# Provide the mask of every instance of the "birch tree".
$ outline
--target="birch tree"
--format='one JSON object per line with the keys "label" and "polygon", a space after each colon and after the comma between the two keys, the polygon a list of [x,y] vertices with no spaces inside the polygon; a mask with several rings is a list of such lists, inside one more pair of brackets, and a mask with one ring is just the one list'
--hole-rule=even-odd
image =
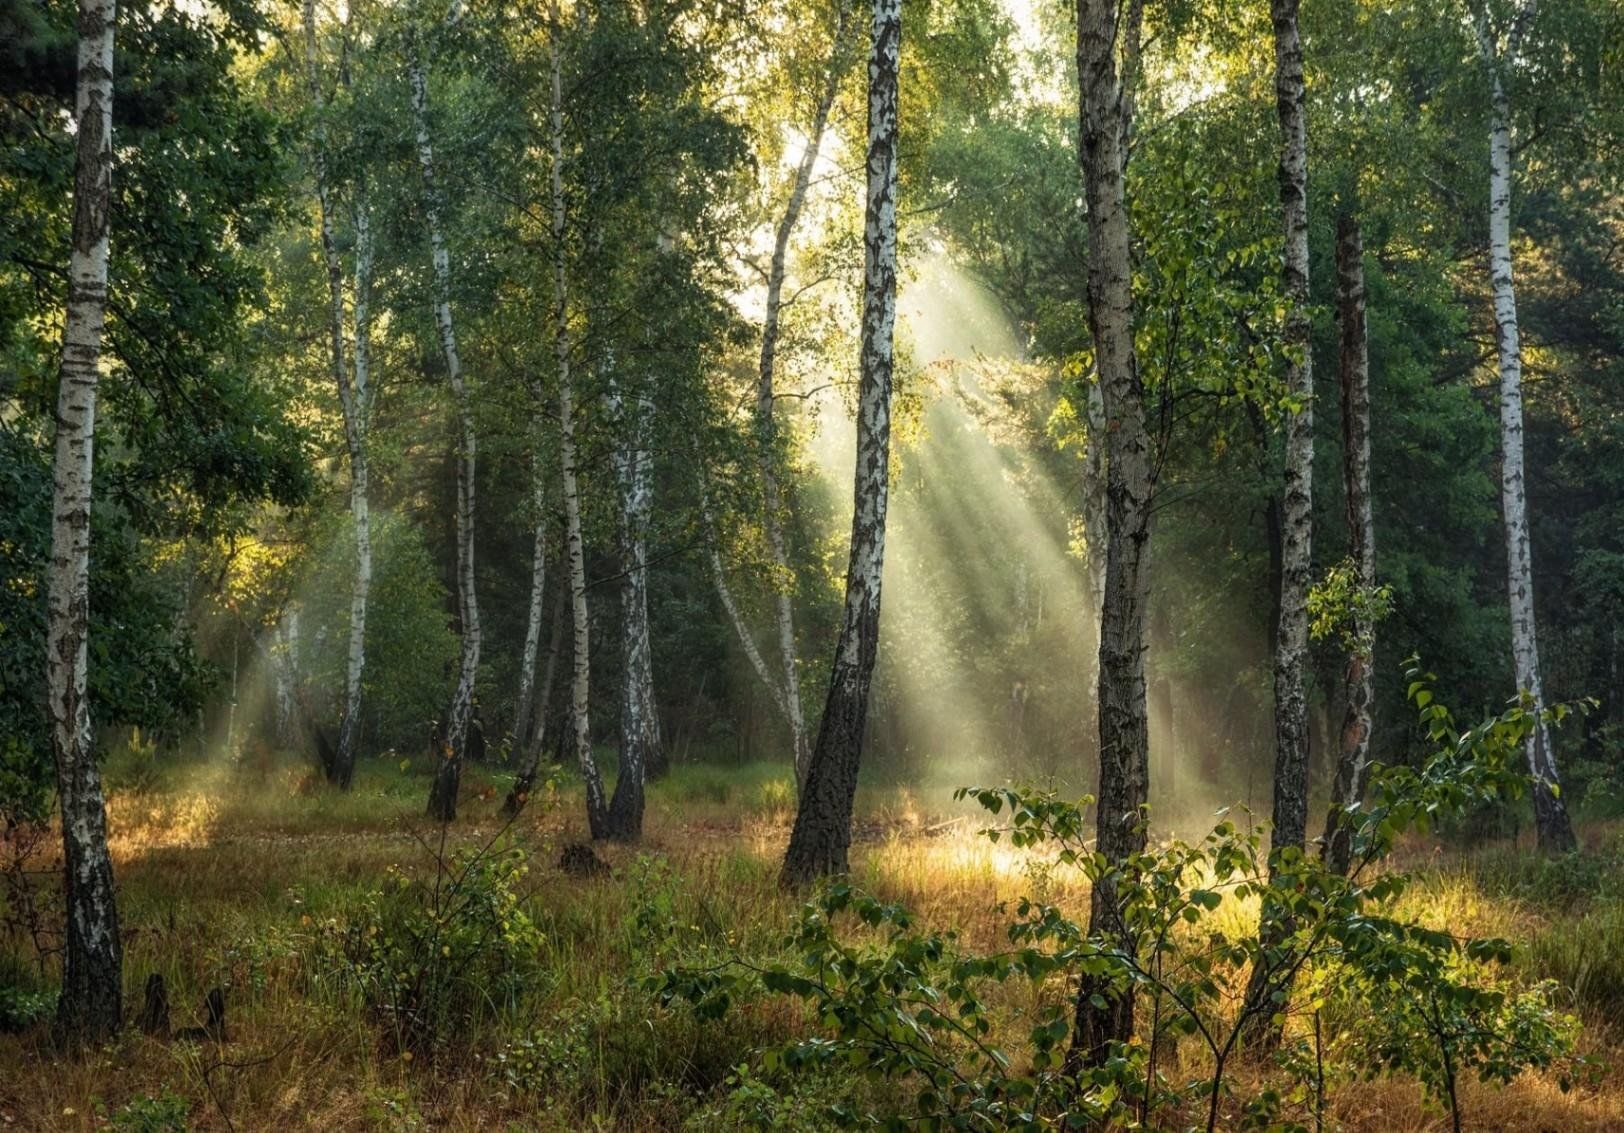
{"label": "birch tree", "polygon": [[[408,67],[416,148],[423,184],[423,204],[431,252],[434,317],[453,396],[458,425],[458,448],[456,456],[456,567],[461,645],[458,676],[443,733],[443,748],[439,753],[428,806],[428,816],[446,822],[455,818],[461,770],[482,643],[479,608],[475,583],[476,441],[471,398],[462,370],[452,310],[450,262],[444,223],[444,202],[436,174],[430,125],[427,74],[415,28],[408,33]],[[455,20],[459,10],[453,5],[450,19]]]}
{"label": "birch tree", "polygon": [[573,628],[570,716],[575,754],[584,781],[589,829],[594,840],[608,836],[608,810],[603,785],[591,746],[590,703],[590,628],[578,468],[575,393],[572,371],[567,250],[566,204],[563,175],[565,161],[561,38],[562,28],[557,2],[550,5],[549,69],[550,81],[549,111],[551,227],[553,250],[553,346],[558,388],[559,439],[561,486],[565,515],[565,546]]}
{"label": "birch tree", "polygon": [[[1284,482],[1280,509],[1281,537],[1278,616],[1274,654],[1275,732],[1271,849],[1271,876],[1280,851],[1305,847],[1309,742],[1305,675],[1308,641],[1307,602],[1311,573],[1313,427],[1309,300],[1306,97],[1297,0],[1270,0],[1274,35],[1276,104],[1281,141],[1278,175],[1284,242],[1281,285],[1288,310],[1281,343],[1286,357],[1285,391],[1287,400]],[[1270,945],[1285,929],[1281,911],[1265,906],[1259,928],[1264,948],[1250,978],[1246,1003],[1255,1009],[1268,990],[1272,973]],[[1250,1027],[1257,1041],[1273,1042],[1280,1034],[1269,1011],[1254,1010]]]}
{"label": "birch tree", "polygon": [[[531,458],[531,505],[533,520],[531,567],[526,625],[521,654],[519,683],[512,734],[513,749],[527,757],[534,714],[537,662],[544,611],[548,551],[547,540],[548,524],[546,482],[547,476],[540,432],[538,428],[533,430]],[[539,383],[534,383],[533,400],[539,410],[542,400]]]}
{"label": "birch tree", "polygon": [[811,753],[803,710],[795,638],[793,603],[793,572],[789,564],[783,517],[785,507],[779,472],[779,436],[775,413],[777,356],[791,243],[804,209],[836,96],[848,65],[849,0],[836,0],[830,55],[817,96],[804,147],[796,165],[788,196],[774,231],[773,248],[768,268],[755,401],[755,421],[758,463],[763,492],[763,524],[774,574],[774,605],[779,671],[775,679],[757,660],[760,655],[744,620],[740,616],[717,557],[713,558],[714,575],[723,606],[751,662],[784,717],[791,734],[797,787],[804,788]]}
{"label": "birch tree", "polygon": [[1297,0],[1271,0],[1276,69],[1275,86],[1281,141],[1278,177],[1284,236],[1282,292],[1289,306],[1282,342],[1286,357],[1285,392],[1291,405],[1286,420],[1286,457],[1281,509],[1281,557],[1280,594],[1274,665],[1276,754],[1274,777],[1272,846],[1278,848],[1304,845],[1307,807],[1308,719],[1305,679],[1308,634],[1307,597],[1311,581],[1313,421],[1312,404],[1313,388],[1310,344],[1306,100]]}
{"label": "birch tree", "polygon": [[647,534],[653,503],[653,455],[649,447],[654,408],[651,398],[624,396],[615,382],[610,389],[611,413],[617,419],[621,440],[613,459],[620,498],[619,535],[622,572],[622,671],[620,717],[620,765],[607,816],[606,835],[619,840],[634,840],[641,835],[645,778],[651,764],[661,759],[659,723],[655,704],[648,603]]}
{"label": "birch tree", "polygon": [[[1078,0],[1076,62],[1079,81],[1080,162],[1087,208],[1087,311],[1104,424],[1106,566],[1101,611],[1097,701],[1100,761],[1097,798],[1097,851],[1117,863],[1145,847],[1143,811],[1148,791],[1148,720],[1145,677],[1146,612],[1153,475],[1144,404],[1145,391],[1134,348],[1134,300],[1125,172],[1131,105],[1124,95],[1122,76],[1136,55],[1141,7],[1130,4],[1123,19],[1113,0]],[[1069,1062],[1078,1066],[1104,1058],[1112,1042],[1125,1041],[1133,1031],[1133,995],[1095,979],[1085,979],[1078,989]],[[1116,887],[1106,878],[1091,893],[1090,932],[1109,936],[1121,931]]]}
{"label": "birch tree", "polygon": [[[1511,246],[1511,205],[1513,166],[1511,85],[1522,60],[1523,41],[1536,12],[1536,0],[1524,0],[1516,8],[1504,36],[1495,27],[1486,4],[1478,0],[1471,12],[1480,60],[1489,82],[1489,270],[1497,343],[1501,447],[1501,499],[1507,555],[1507,577],[1514,672],[1518,688],[1538,707],[1544,706],[1537,639],[1525,477],[1521,346]],[[1549,728],[1540,722],[1527,740],[1526,755],[1534,785],[1533,795],[1539,847],[1547,853],[1563,853],[1578,845],[1560,788]]]}
{"label": "birch tree", "polygon": [[1344,682],[1346,705],[1328,816],[1320,853],[1328,866],[1339,873],[1346,873],[1352,860],[1352,830],[1343,815],[1362,802],[1368,770],[1374,689],[1373,659],[1375,632],[1373,613],[1360,598],[1375,584],[1375,545],[1373,512],[1370,488],[1371,422],[1365,288],[1361,228],[1357,216],[1343,208],[1337,216],[1337,305],[1339,336],[1338,372],[1341,401],[1346,518],[1355,597],[1351,618]]}
{"label": "birch tree", "polygon": [[47,590],[47,700],[61,817],[66,918],[57,1024],[72,1041],[94,1041],[118,1032],[122,1019],[122,953],[112,865],[108,849],[104,797],[95,758],[87,689],[89,606],[89,543],[93,482],[96,403],[106,316],[112,176],[113,83],[115,0],[81,0],[78,9],[75,170],[70,264],[56,415],[51,554]]}
{"label": "birch tree", "polygon": [[307,85],[316,123],[311,154],[319,209],[320,237],[328,285],[330,366],[340,402],[350,474],[350,506],[355,546],[344,701],[337,750],[325,769],[329,781],[347,791],[353,778],[364,677],[366,619],[372,567],[366,440],[370,411],[370,297],[373,251],[367,205],[360,195],[352,208],[356,249],[354,275],[353,381],[346,359],[344,271],[335,233],[335,189],[329,172],[327,130],[323,115],[326,104],[319,69],[314,0],[306,0],[302,11]]}
{"label": "birch tree", "polygon": [[868,84],[868,135],[866,165],[865,262],[853,518],[842,627],[832,667],[828,694],[780,878],[786,884],[806,883],[819,876],[847,871],[852,814],[878,644],[889,481],[891,393],[896,312],[898,79],[901,38],[900,0],[872,0]]}

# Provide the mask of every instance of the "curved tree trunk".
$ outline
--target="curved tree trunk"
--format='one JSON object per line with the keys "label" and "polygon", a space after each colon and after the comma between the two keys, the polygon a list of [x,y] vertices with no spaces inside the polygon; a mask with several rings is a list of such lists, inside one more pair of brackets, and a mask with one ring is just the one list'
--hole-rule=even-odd
{"label": "curved tree trunk", "polygon": [[511,739],[514,751],[527,753],[535,700],[537,658],[544,615],[547,545],[546,534],[545,475],[539,438],[533,443],[532,460],[532,505],[533,517],[532,565],[526,629],[522,647],[519,687]]}
{"label": "curved tree trunk", "polygon": [[848,869],[851,820],[878,643],[889,480],[890,408],[896,307],[898,78],[901,29],[900,0],[873,0],[869,65],[865,278],[854,507],[843,624],[832,668],[829,691],[780,878],[789,886]]}
{"label": "curved tree trunk", "polygon": [[[1530,696],[1537,709],[1544,707],[1536,629],[1525,480],[1520,332],[1516,301],[1510,236],[1512,180],[1511,107],[1505,72],[1519,64],[1522,37],[1535,12],[1535,0],[1527,0],[1516,13],[1502,58],[1485,9],[1478,7],[1473,14],[1481,58],[1491,83],[1489,219],[1489,268],[1497,336],[1502,456],[1501,495],[1507,551],[1508,585],[1513,662],[1518,690]],[[1548,727],[1540,721],[1527,741],[1526,756],[1534,783],[1533,796],[1539,848],[1549,854],[1576,849],[1577,841],[1560,790],[1560,780]]]}
{"label": "curved tree trunk", "polygon": [[547,726],[565,625],[566,592],[562,586],[555,588],[548,645],[539,688],[533,702],[532,714],[533,726],[523,742],[523,756],[512,786],[504,804],[504,813],[511,816],[519,813],[532,793],[547,740]]}
{"label": "curved tree trunk", "polygon": [[[1340,334],[1339,367],[1343,439],[1343,460],[1349,551],[1355,574],[1355,584],[1362,592],[1375,585],[1375,544],[1370,482],[1370,401],[1365,289],[1361,232],[1358,218],[1345,210],[1337,216],[1338,319]],[[1344,682],[1346,705],[1337,764],[1321,853],[1329,868],[1344,875],[1351,865],[1352,829],[1342,816],[1363,801],[1368,769],[1374,687],[1372,664],[1376,626],[1356,607],[1352,628],[1353,644],[1348,653]]]}
{"label": "curved tree trunk", "polygon": [[370,289],[372,266],[372,243],[365,201],[358,201],[355,212],[356,258],[355,272],[354,383],[345,360],[343,270],[334,232],[334,201],[326,154],[327,137],[322,115],[324,104],[318,64],[314,0],[306,0],[302,11],[307,85],[316,120],[312,157],[320,215],[320,236],[327,276],[329,304],[330,364],[342,411],[347,454],[351,472],[350,503],[356,550],[352,588],[345,692],[338,746],[324,763],[327,779],[344,790],[352,783],[359,726],[365,658],[365,625],[371,577],[371,556],[366,443],[370,357]]}
{"label": "curved tree trunk", "polygon": [[47,695],[63,837],[66,920],[58,1026],[71,1043],[94,1041],[116,1034],[122,1023],[122,954],[112,864],[107,844],[104,798],[95,760],[87,691],[89,608],[89,545],[93,482],[95,417],[101,348],[106,315],[112,170],[114,0],[81,0],[78,12],[75,172],[71,255],[58,394],[53,483],[52,551],[48,578]]}
{"label": "curved tree trunk", "polygon": [[[1152,472],[1144,412],[1144,390],[1134,350],[1132,272],[1125,178],[1128,113],[1118,68],[1119,36],[1129,65],[1138,39],[1137,5],[1121,23],[1112,0],[1077,0],[1077,64],[1079,79],[1080,158],[1087,204],[1088,254],[1088,318],[1104,415],[1106,552],[1098,669],[1099,775],[1097,798],[1097,848],[1110,862],[1120,862],[1145,846],[1143,815],[1148,785],[1148,721],[1144,667]],[[1107,1058],[1112,1045],[1132,1035],[1134,1007],[1131,991],[1120,994],[1101,981],[1084,978],[1078,990],[1069,1063],[1074,1069]],[[1091,893],[1090,932],[1109,938],[1123,934],[1116,886],[1103,877]]]}
{"label": "curved tree trunk", "polygon": [[[1311,584],[1313,397],[1310,332],[1305,92],[1297,0],[1271,0],[1276,69],[1275,84],[1282,147],[1278,171],[1284,238],[1282,291],[1290,307],[1283,336],[1287,395],[1296,403],[1287,418],[1284,481],[1281,505],[1281,566],[1274,670],[1276,743],[1272,801],[1271,878],[1275,873],[1278,854],[1288,848],[1303,850],[1306,838],[1309,729],[1305,679],[1308,645],[1307,595]],[[1266,1047],[1277,1043],[1280,1033],[1266,1002],[1278,970],[1278,943],[1290,929],[1279,910],[1266,903],[1260,916],[1261,954],[1250,977],[1245,1003],[1250,1012],[1249,1039]]]}
{"label": "curved tree trunk", "polygon": [[432,253],[435,321],[454,397],[459,429],[456,517],[458,604],[461,640],[459,670],[427,812],[430,817],[447,822],[455,818],[459,785],[482,643],[479,609],[475,583],[476,441],[471,402],[459,356],[450,299],[451,290],[449,257],[443,224],[443,206],[436,178],[428,115],[428,93],[424,66],[414,41],[409,66],[418,159],[424,183],[424,203]]}

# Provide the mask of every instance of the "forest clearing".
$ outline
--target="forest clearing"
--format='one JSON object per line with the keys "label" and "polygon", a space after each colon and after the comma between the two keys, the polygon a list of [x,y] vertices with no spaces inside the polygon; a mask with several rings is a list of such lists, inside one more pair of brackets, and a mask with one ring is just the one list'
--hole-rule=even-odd
{"label": "forest clearing", "polygon": [[370,1130],[1624,1131],[1624,4],[1587,0],[0,0],[0,1128],[139,1131]]}
{"label": "forest clearing", "polygon": [[[653,787],[643,843],[604,850],[609,876],[572,877],[558,867],[561,847],[583,838],[578,785],[567,785],[509,826],[500,811],[504,777],[474,769],[453,847],[498,843],[524,849],[529,872],[516,884],[539,935],[537,960],[510,1009],[490,1006],[454,1049],[425,1066],[394,1046],[332,969],[331,935],[396,867],[417,878],[432,875],[439,828],[420,817],[421,770],[369,767],[342,799],[309,792],[305,764],[285,757],[239,768],[195,767],[153,777],[135,758],[110,769],[110,836],[119,873],[132,986],[156,972],[166,978],[176,1025],[198,1014],[207,988],[226,988],[228,1045],[170,1043],[134,1032],[83,1064],[63,1065],[38,1037],[0,1036],[0,1060],[15,1069],[0,1087],[0,1121],[19,1129],[597,1129],[840,1128],[821,1107],[905,1104],[900,1084],[863,1082],[862,1075],[762,1073],[759,1051],[816,1033],[818,1025],[798,1003],[766,999],[720,1021],[697,1021],[687,1009],[662,1006],[644,983],[662,965],[706,962],[725,952],[780,959],[800,901],[775,883],[793,809],[789,778],[774,765],[682,769]],[[1417,840],[1398,855],[1417,879],[1401,910],[1432,926],[1519,942],[1510,978],[1524,984],[1552,978],[1573,991],[1562,1004],[1585,1023],[1580,1051],[1598,1064],[1564,1091],[1556,1073],[1528,1073],[1509,1087],[1461,1082],[1466,1129],[1606,1130],[1624,1126],[1617,1020],[1624,1005],[1624,821],[1604,820],[1580,826],[1594,869],[1541,870],[1511,843],[1454,852]],[[853,880],[882,898],[906,905],[923,924],[956,927],[968,948],[997,949],[1007,920],[995,906],[1034,891],[1075,903],[1087,887],[1074,875],[976,836],[982,820],[952,803],[950,790],[874,784],[860,791]],[[1353,1080],[1340,1060],[1345,1037],[1331,1039],[1326,1121],[1341,1129],[1401,1132],[1448,1128],[1450,1118],[1406,1079]],[[1012,986],[993,1007],[998,1033],[1013,1038],[1023,1015],[1063,989]],[[1166,1056],[1199,1077],[1203,1053],[1187,1038]],[[1246,1065],[1236,1072],[1240,1097],[1273,1071]],[[1222,1127],[1238,1126],[1239,1106],[1228,1102]],[[1313,1120],[1305,1097],[1287,1115]]]}

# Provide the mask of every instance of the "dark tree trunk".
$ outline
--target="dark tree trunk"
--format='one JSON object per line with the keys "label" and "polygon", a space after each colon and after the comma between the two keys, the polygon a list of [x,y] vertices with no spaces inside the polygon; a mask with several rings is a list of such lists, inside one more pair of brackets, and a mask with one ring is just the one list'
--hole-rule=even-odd
{"label": "dark tree trunk", "polygon": [[[1145,846],[1144,807],[1147,798],[1149,734],[1145,676],[1146,613],[1153,476],[1144,413],[1144,390],[1135,355],[1130,227],[1124,186],[1131,102],[1125,98],[1117,60],[1120,48],[1123,72],[1135,67],[1141,7],[1131,4],[1122,20],[1114,0],[1077,0],[1077,63],[1079,79],[1080,159],[1087,203],[1088,251],[1088,318],[1106,421],[1106,571],[1101,616],[1098,687],[1100,760],[1097,803],[1097,849],[1110,863],[1119,863]],[[1112,1044],[1126,1041],[1133,1032],[1134,1003],[1131,989],[1117,989],[1098,979],[1084,977],[1078,990],[1068,1067],[1074,1070],[1109,1057]],[[1133,946],[1123,935],[1117,888],[1108,875],[1095,884],[1091,895],[1090,933]]]}
{"label": "dark tree trunk", "polygon": [[[1375,552],[1372,502],[1370,492],[1370,402],[1365,293],[1360,225],[1357,218],[1345,210],[1337,218],[1338,317],[1340,336],[1339,365],[1343,442],[1343,464],[1350,559],[1355,570],[1355,585],[1362,590],[1375,585]],[[1372,728],[1374,625],[1356,608],[1344,681],[1346,705],[1331,801],[1322,848],[1323,860],[1336,872],[1345,874],[1351,866],[1352,829],[1343,816],[1363,800]]]}
{"label": "dark tree trunk", "polygon": [[786,886],[848,870],[851,821],[878,642],[889,479],[890,409],[896,303],[896,248],[898,85],[901,26],[900,0],[873,0],[869,65],[865,279],[854,509],[843,624],[832,668],[828,695],[780,878]]}

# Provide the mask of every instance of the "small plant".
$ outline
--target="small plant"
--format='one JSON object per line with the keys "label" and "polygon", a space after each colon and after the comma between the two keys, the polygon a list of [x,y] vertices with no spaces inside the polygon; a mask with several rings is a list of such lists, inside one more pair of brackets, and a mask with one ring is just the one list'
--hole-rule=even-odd
{"label": "small plant", "polygon": [[185,1133],[190,1128],[188,1120],[189,1106],[185,1098],[175,1094],[166,1087],[156,1096],[143,1096],[132,1100],[109,1118],[109,1127],[122,1133]]}
{"label": "small plant", "polygon": [[434,871],[428,880],[413,879],[392,867],[385,888],[368,894],[348,923],[328,922],[323,946],[328,968],[354,987],[384,1028],[395,1050],[428,1056],[449,1038],[464,1035],[482,1018],[512,1011],[522,993],[543,978],[538,957],[545,938],[524,909],[521,888],[529,871],[527,852],[517,846],[492,843],[446,856],[443,844],[432,850]]}

